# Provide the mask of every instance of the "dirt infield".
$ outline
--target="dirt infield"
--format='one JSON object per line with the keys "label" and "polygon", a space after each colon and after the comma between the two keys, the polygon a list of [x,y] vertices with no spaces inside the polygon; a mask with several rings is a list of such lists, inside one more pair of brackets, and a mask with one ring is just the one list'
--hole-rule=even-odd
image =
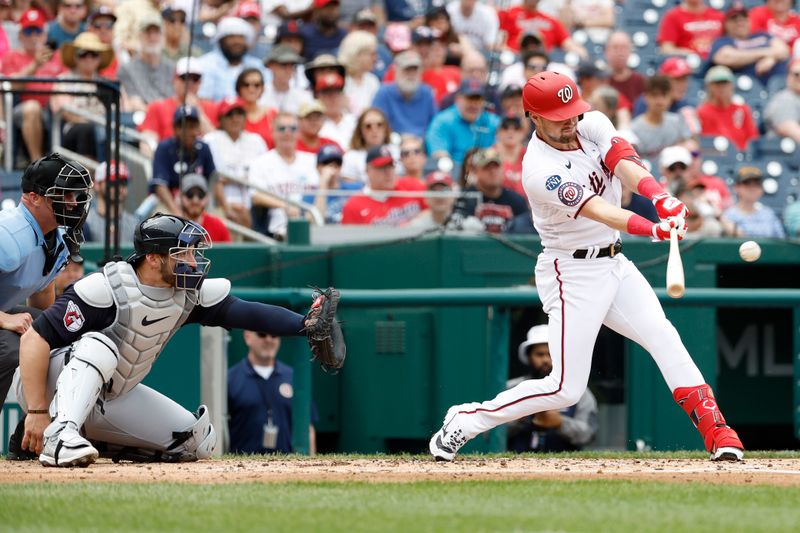
{"label": "dirt infield", "polygon": [[37,462],[18,462],[0,461],[0,483],[71,482],[75,481],[124,482],[234,483],[241,482],[333,481],[392,482],[533,479],[560,480],[605,479],[674,482],[698,482],[744,484],[767,484],[785,486],[800,486],[800,459],[749,459],[739,463],[715,463],[701,459],[625,459],[521,458],[496,458],[464,457],[453,463],[438,463],[428,459],[401,457],[396,458],[382,456],[374,458],[258,458],[222,459],[180,464],[115,464],[108,460],[101,460],[88,468],[61,469],[41,467]]}

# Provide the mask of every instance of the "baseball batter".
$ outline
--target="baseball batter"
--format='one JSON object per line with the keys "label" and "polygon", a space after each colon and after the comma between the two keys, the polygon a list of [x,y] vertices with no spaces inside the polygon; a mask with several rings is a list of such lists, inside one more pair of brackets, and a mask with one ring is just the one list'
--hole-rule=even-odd
{"label": "baseball batter", "polygon": [[[653,290],[632,262],[621,253],[620,231],[666,241],[673,227],[681,239],[686,232],[686,206],[663,190],[644,167],[632,146],[618,135],[608,118],[581,99],[574,83],[567,76],[547,71],[529,79],[523,91],[523,105],[536,130],[523,160],[523,184],[543,246],[535,271],[536,285],[549,321],[549,345],[553,362],[552,373],[543,379],[528,380],[486,402],[455,405],[448,410],[442,428],[431,437],[429,449],[437,460],[452,460],[465,442],[498,425],[545,410],[560,409],[577,403],[587,385],[595,339],[602,324],[642,345],[655,360],[677,403],[685,410],[700,433],[712,460],[742,460],[744,449],[735,431],[727,425],[710,389],[685,348],[674,326],[668,321]],[[619,206],[622,184],[652,200],[662,221],[655,224]]]}
{"label": "baseball batter", "polygon": [[[211,457],[218,440],[205,405],[193,414],[172,400],[141,383],[171,336],[186,323],[263,331],[280,336],[312,335],[315,322],[324,322],[336,330],[339,324],[326,318],[318,320],[325,309],[335,312],[323,299],[331,297],[331,289],[317,299],[306,317],[285,308],[241,300],[229,294],[231,282],[223,278],[205,279],[210,263],[203,252],[212,245],[206,231],[198,224],[176,216],[158,214],[141,223],[134,234],[134,254],[126,261],[109,262],[101,272],[91,274],[72,285],[37,319],[21,339],[20,367],[15,378],[17,396],[26,415],[22,447],[39,453],[39,461],[46,466],[88,466],[104,451],[117,459],[189,461]],[[317,346],[312,338],[312,351]]]}

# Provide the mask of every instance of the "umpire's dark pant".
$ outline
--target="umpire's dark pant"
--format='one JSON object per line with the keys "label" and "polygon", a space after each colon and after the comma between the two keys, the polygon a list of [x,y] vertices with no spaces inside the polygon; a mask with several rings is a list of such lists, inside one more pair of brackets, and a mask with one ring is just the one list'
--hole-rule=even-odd
{"label": "umpire's dark pant", "polygon": [[[12,382],[14,373],[19,363],[19,357],[20,335],[15,332],[7,330],[0,330],[0,410],[2,410],[6,397]],[[17,306],[6,313],[11,314],[17,314],[27,312],[35,319],[41,314],[41,310],[25,306]]]}

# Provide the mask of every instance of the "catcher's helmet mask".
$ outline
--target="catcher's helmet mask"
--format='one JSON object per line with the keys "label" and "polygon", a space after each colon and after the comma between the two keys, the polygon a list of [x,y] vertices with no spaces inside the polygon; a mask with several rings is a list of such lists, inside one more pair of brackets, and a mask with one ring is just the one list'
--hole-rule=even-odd
{"label": "catcher's helmet mask", "polygon": [[175,263],[172,271],[175,288],[185,290],[195,299],[211,266],[211,260],[205,257],[205,250],[212,248],[212,241],[207,231],[200,224],[178,216],[158,213],[143,221],[136,229],[134,235],[134,253],[126,260],[134,266],[149,253],[153,253],[172,258]]}
{"label": "catcher's helmet mask", "polygon": [[22,177],[22,192],[33,192],[51,200],[51,208],[57,224],[68,229],[79,229],[85,220],[92,198],[91,191],[93,184],[89,171],[81,164],[66,158],[56,152],[38,160],[28,167]]}

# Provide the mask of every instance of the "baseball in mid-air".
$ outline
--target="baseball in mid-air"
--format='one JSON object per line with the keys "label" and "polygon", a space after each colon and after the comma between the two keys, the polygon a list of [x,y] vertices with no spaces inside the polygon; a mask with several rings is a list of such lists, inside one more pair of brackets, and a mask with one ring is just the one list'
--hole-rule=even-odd
{"label": "baseball in mid-air", "polygon": [[761,249],[758,243],[754,241],[746,241],[740,245],[739,250],[739,254],[742,259],[747,262],[753,262],[759,259],[761,255]]}

